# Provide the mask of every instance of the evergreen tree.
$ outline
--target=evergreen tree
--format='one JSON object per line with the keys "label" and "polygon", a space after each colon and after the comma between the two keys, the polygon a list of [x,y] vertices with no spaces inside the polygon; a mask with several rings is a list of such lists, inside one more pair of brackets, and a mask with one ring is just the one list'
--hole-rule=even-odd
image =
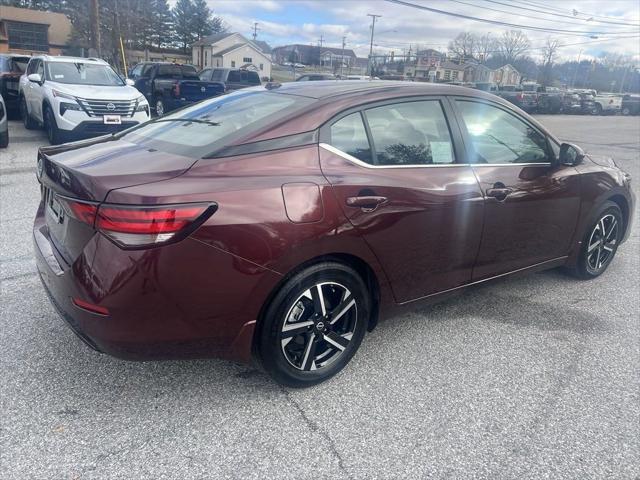
{"label": "evergreen tree", "polygon": [[175,30],[176,41],[180,46],[185,54],[186,53],[191,44],[195,41],[192,27],[194,15],[194,7],[191,0],[178,0],[172,11]]}
{"label": "evergreen tree", "polygon": [[150,12],[152,31],[152,42],[157,48],[168,47],[173,43],[174,37],[174,23],[173,16],[166,0],[153,0],[152,4],[152,8]]}

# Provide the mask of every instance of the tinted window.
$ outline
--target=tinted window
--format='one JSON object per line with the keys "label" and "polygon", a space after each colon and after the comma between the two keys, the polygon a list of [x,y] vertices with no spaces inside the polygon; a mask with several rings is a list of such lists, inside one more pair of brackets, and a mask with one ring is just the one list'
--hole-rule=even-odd
{"label": "tinted window", "polygon": [[261,83],[260,80],[259,75],[255,72],[248,72],[248,83],[252,85],[258,85]]}
{"label": "tinted window", "polygon": [[549,162],[546,138],[542,134],[519,118],[499,108],[487,104],[465,101],[456,101],[470,136],[475,153],[477,163],[501,164],[508,163],[545,163]]}
{"label": "tinted window", "polygon": [[234,93],[210,99],[134,128],[123,134],[126,140],[150,148],[171,152],[196,158],[209,154],[227,145],[229,141],[248,134],[307,106],[315,100],[298,96],[286,95],[265,91],[251,91],[241,90]]}
{"label": "tinted window", "polygon": [[454,157],[452,143],[447,123],[441,105],[439,101],[420,101],[387,105],[366,110],[365,114],[369,125],[375,150],[377,165],[413,165],[436,164],[449,164],[454,162]]}
{"label": "tinted window", "polygon": [[40,60],[34,59],[28,63],[27,70],[27,76],[36,72],[37,65],[39,61]]}
{"label": "tinted window", "polygon": [[211,80],[214,81],[224,82],[225,80],[225,74],[226,70],[222,69],[214,69],[212,75]]}
{"label": "tinted window", "polygon": [[129,75],[133,78],[135,78],[139,77],[142,71],[143,66],[144,65],[140,64],[136,66],[135,66],[131,72],[131,75]]}
{"label": "tinted window", "polygon": [[231,70],[233,71],[229,71],[229,73],[227,79],[228,82],[240,82],[241,80],[240,72],[235,70]]}
{"label": "tinted window", "polygon": [[180,69],[178,65],[167,64],[163,64],[158,66],[157,74],[156,76],[160,78],[175,78],[180,77]]}
{"label": "tinted window", "polygon": [[199,79],[198,75],[197,70],[194,66],[188,65],[181,65],[180,68],[181,74],[184,79],[188,79],[197,80]]}
{"label": "tinted window", "polygon": [[333,124],[330,129],[331,141],[331,145],[340,150],[358,159],[371,164],[373,164],[370,146],[360,112],[357,112],[346,116]]}
{"label": "tinted window", "polygon": [[16,73],[24,73],[26,69],[27,65],[29,61],[29,57],[14,57],[10,59],[9,71]]}
{"label": "tinted window", "polygon": [[311,78],[307,75],[305,75],[300,77],[296,80],[299,81],[309,81],[310,79]]}
{"label": "tinted window", "polygon": [[206,69],[199,73],[199,79],[203,81],[208,81],[211,77],[212,69]]}

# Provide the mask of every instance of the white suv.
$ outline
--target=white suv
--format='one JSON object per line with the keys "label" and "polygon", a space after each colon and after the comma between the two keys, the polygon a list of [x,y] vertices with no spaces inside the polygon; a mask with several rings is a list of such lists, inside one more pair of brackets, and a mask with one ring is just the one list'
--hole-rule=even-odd
{"label": "white suv", "polygon": [[150,116],[149,106],[144,96],[132,85],[130,80],[124,81],[104,60],[43,55],[32,57],[24,74],[20,79],[20,111],[26,128],[44,127],[52,144],[117,132],[149,120]]}

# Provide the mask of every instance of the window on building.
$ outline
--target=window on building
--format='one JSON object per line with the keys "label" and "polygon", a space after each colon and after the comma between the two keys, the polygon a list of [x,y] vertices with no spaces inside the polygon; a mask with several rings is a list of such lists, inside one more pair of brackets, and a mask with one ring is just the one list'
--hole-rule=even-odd
{"label": "window on building", "polygon": [[231,61],[231,67],[234,68],[236,67],[236,63],[235,61]]}
{"label": "window on building", "polygon": [[48,39],[48,25],[20,22],[9,21],[7,25],[9,48],[16,49],[48,52],[49,48]]}
{"label": "window on building", "polygon": [[264,65],[261,63],[259,66],[259,68],[261,71],[264,70]]}
{"label": "window on building", "polygon": [[205,51],[205,55],[204,64],[205,68],[208,64],[208,60],[209,52],[207,51]]}
{"label": "window on building", "polygon": [[444,80],[450,80],[451,78],[451,70],[445,70],[444,75]]}
{"label": "window on building", "polygon": [[452,77],[454,80],[458,78],[458,74],[459,72],[454,70],[453,72],[452,70]]}
{"label": "window on building", "polygon": [[252,63],[252,58],[250,57],[244,57],[243,60],[244,63]]}

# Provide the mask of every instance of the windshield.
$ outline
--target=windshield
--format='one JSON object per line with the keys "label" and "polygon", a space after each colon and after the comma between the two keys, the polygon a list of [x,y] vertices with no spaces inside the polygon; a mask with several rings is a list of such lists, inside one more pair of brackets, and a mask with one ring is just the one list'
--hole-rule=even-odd
{"label": "windshield", "polygon": [[47,80],[67,84],[106,86],[120,86],[125,85],[123,81],[110,66],[101,64],[61,62],[47,62]]}
{"label": "windshield", "polygon": [[206,156],[227,145],[232,141],[257,130],[294,112],[310,104],[315,100],[304,97],[285,95],[267,91],[242,90],[231,94],[207,100],[123,133],[121,138],[146,147],[192,157]]}

